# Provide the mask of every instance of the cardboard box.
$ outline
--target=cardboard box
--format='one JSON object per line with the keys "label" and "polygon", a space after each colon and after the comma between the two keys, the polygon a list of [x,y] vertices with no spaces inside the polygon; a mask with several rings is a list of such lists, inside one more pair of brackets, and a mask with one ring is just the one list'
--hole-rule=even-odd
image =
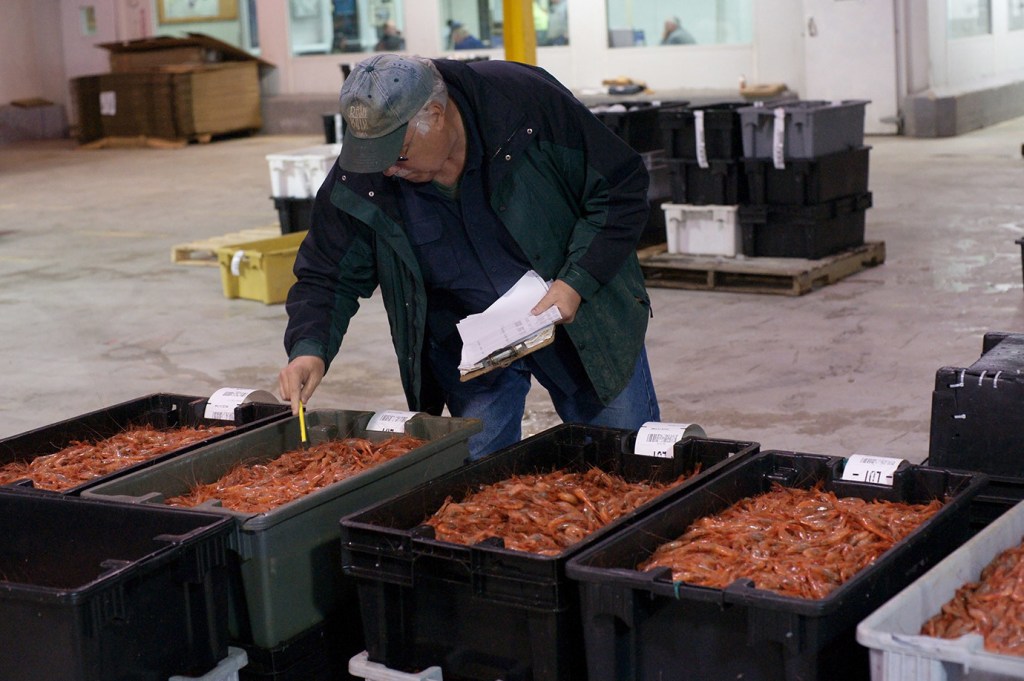
{"label": "cardboard box", "polygon": [[219,63],[229,61],[254,61],[266,66],[270,65],[239,48],[206,35],[197,33],[189,33],[183,38],[164,36],[158,36],[129,41],[105,43],[98,45],[109,51],[110,67],[111,72],[148,71],[168,65]]}
{"label": "cardboard box", "polygon": [[258,66],[256,62],[224,62],[226,63],[185,67],[179,72],[166,74],[169,80],[170,97],[159,102],[158,106],[167,108],[161,112],[174,117],[174,123],[179,136],[213,135],[236,131],[254,131],[262,127]]}
{"label": "cardboard box", "polygon": [[103,44],[111,53],[112,73],[79,77],[72,80],[79,117],[78,140],[83,143],[106,137],[149,137],[177,140],[203,139],[232,132],[256,131],[262,127],[260,95],[260,68],[271,65],[225,43],[197,34],[185,39],[162,38]]}

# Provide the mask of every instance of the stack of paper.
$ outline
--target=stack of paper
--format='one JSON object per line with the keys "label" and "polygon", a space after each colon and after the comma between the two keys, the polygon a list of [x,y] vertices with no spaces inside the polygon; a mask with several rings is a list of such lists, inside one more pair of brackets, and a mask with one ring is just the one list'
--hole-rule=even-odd
{"label": "stack of paper", "polygon": [[[553,337],[553,325],[562,318],[557,306],[552,306],[538,315],[531,314],[531,310],[546,293],[549,286],[537,273],[531,270],[484,312],[467,317],[458,323],[457,327],[463,342],[460,372],[465,374],[486,368],[506,354],[511,357],[519,345],[524,350],[539,346],[540,342],[548,343]],[[526,354],[520,350],[517,354]]]}

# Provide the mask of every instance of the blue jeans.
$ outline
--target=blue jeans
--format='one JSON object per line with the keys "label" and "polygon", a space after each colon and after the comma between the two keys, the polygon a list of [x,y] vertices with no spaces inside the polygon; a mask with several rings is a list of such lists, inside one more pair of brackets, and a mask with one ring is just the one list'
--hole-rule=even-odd
{"label": "blue jeans", "polygon": [[469,438],[470,459],[477,459],[519,442],[522,436],[521,426],[527,397],[533,376],[548,391],[557,414],[565,422],[632,430],[638,430],[646,421],[660,421],[660,413],[645,349],[642,349],[630,381],[620,394],[607,405],[603,405],[591,388],[581,389],[572,394],[567,394],[545,376],[528,357],[517,360],[505,369],[494,371],[464,383],[459,381],[457,367],[437,365],[449,363],[438,352],[431,352],[431,360],[444,391],[448,409],[452,416],[478,418],[482,421],[483,430]]}

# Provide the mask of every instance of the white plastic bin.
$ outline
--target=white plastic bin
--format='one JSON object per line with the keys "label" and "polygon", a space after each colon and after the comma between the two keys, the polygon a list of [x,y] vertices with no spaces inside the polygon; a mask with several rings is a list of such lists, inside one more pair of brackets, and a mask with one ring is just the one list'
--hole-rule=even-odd
{"label": "white plastic bin", "polygon": [[273,198],[303,198],[314,197],[340,153],[341,144],[323,144],[283,153],[270,154],[266,156],[269,166],[271,181],[271,193]]}
{"label": "white plastic bin", "polygon": [[739,206],[677,204],[666,203],[661,205],[665,213],[665,221],[668,253],[676,254],[735,256],[742,241],[741,230],[737,214]]}
{"label": "white plastic bin", "polygon": [[1018,504],[1004,514],[861,622],[857,629],[857,642],[870,649],[871,681],[992,681],[996,679],[1024,679],[1024,658],[985,651],[981,635],[969,635],[956,639],[942,639],[919,635],[922,625],[942,608],[965,583],[978,580],[982,570],[1002,551],[1020,544],[1024,535],[1024,504]]}
{"label": "white plastic bin", "polygon": [[227,656],[217,664],[214,669],[200,677],[190,677],[175,675],[170,677],[168,681],[238,681],[240,677],[239,670],[248,663],[247,653],[242,648],[229,647]]}
{"label": "white plastic bin", "polygon": [[370,662],[366,650],[349,659],[349,675],[369,681],[443,681],[443,675],[440,667],[432,666],[420,672],[414,672],[410,673],[393,670],[379,663]]}

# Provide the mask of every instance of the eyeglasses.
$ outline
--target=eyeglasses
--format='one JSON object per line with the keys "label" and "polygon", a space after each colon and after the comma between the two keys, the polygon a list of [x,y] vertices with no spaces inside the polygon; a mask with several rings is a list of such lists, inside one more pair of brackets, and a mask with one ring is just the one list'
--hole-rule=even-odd
{"label": "eyeglasses", "polygon": [[409,161],[409,152],[413,140],[417,134],[421,134],[425,135],[430,129],[429,124],[419,119],[415,124],[415,131],[412,136],[402,149],[395,163],[397,164]]}
{"label": "eyeglasses", "polygon": [[[408,154],[412,144],[413,138],[410,138],[408,142],[404,146],[401,151],[396,161],[396,164],[407,162],[409,159]],[[415,137],[415,133],[413,133],[413,137]]]}

